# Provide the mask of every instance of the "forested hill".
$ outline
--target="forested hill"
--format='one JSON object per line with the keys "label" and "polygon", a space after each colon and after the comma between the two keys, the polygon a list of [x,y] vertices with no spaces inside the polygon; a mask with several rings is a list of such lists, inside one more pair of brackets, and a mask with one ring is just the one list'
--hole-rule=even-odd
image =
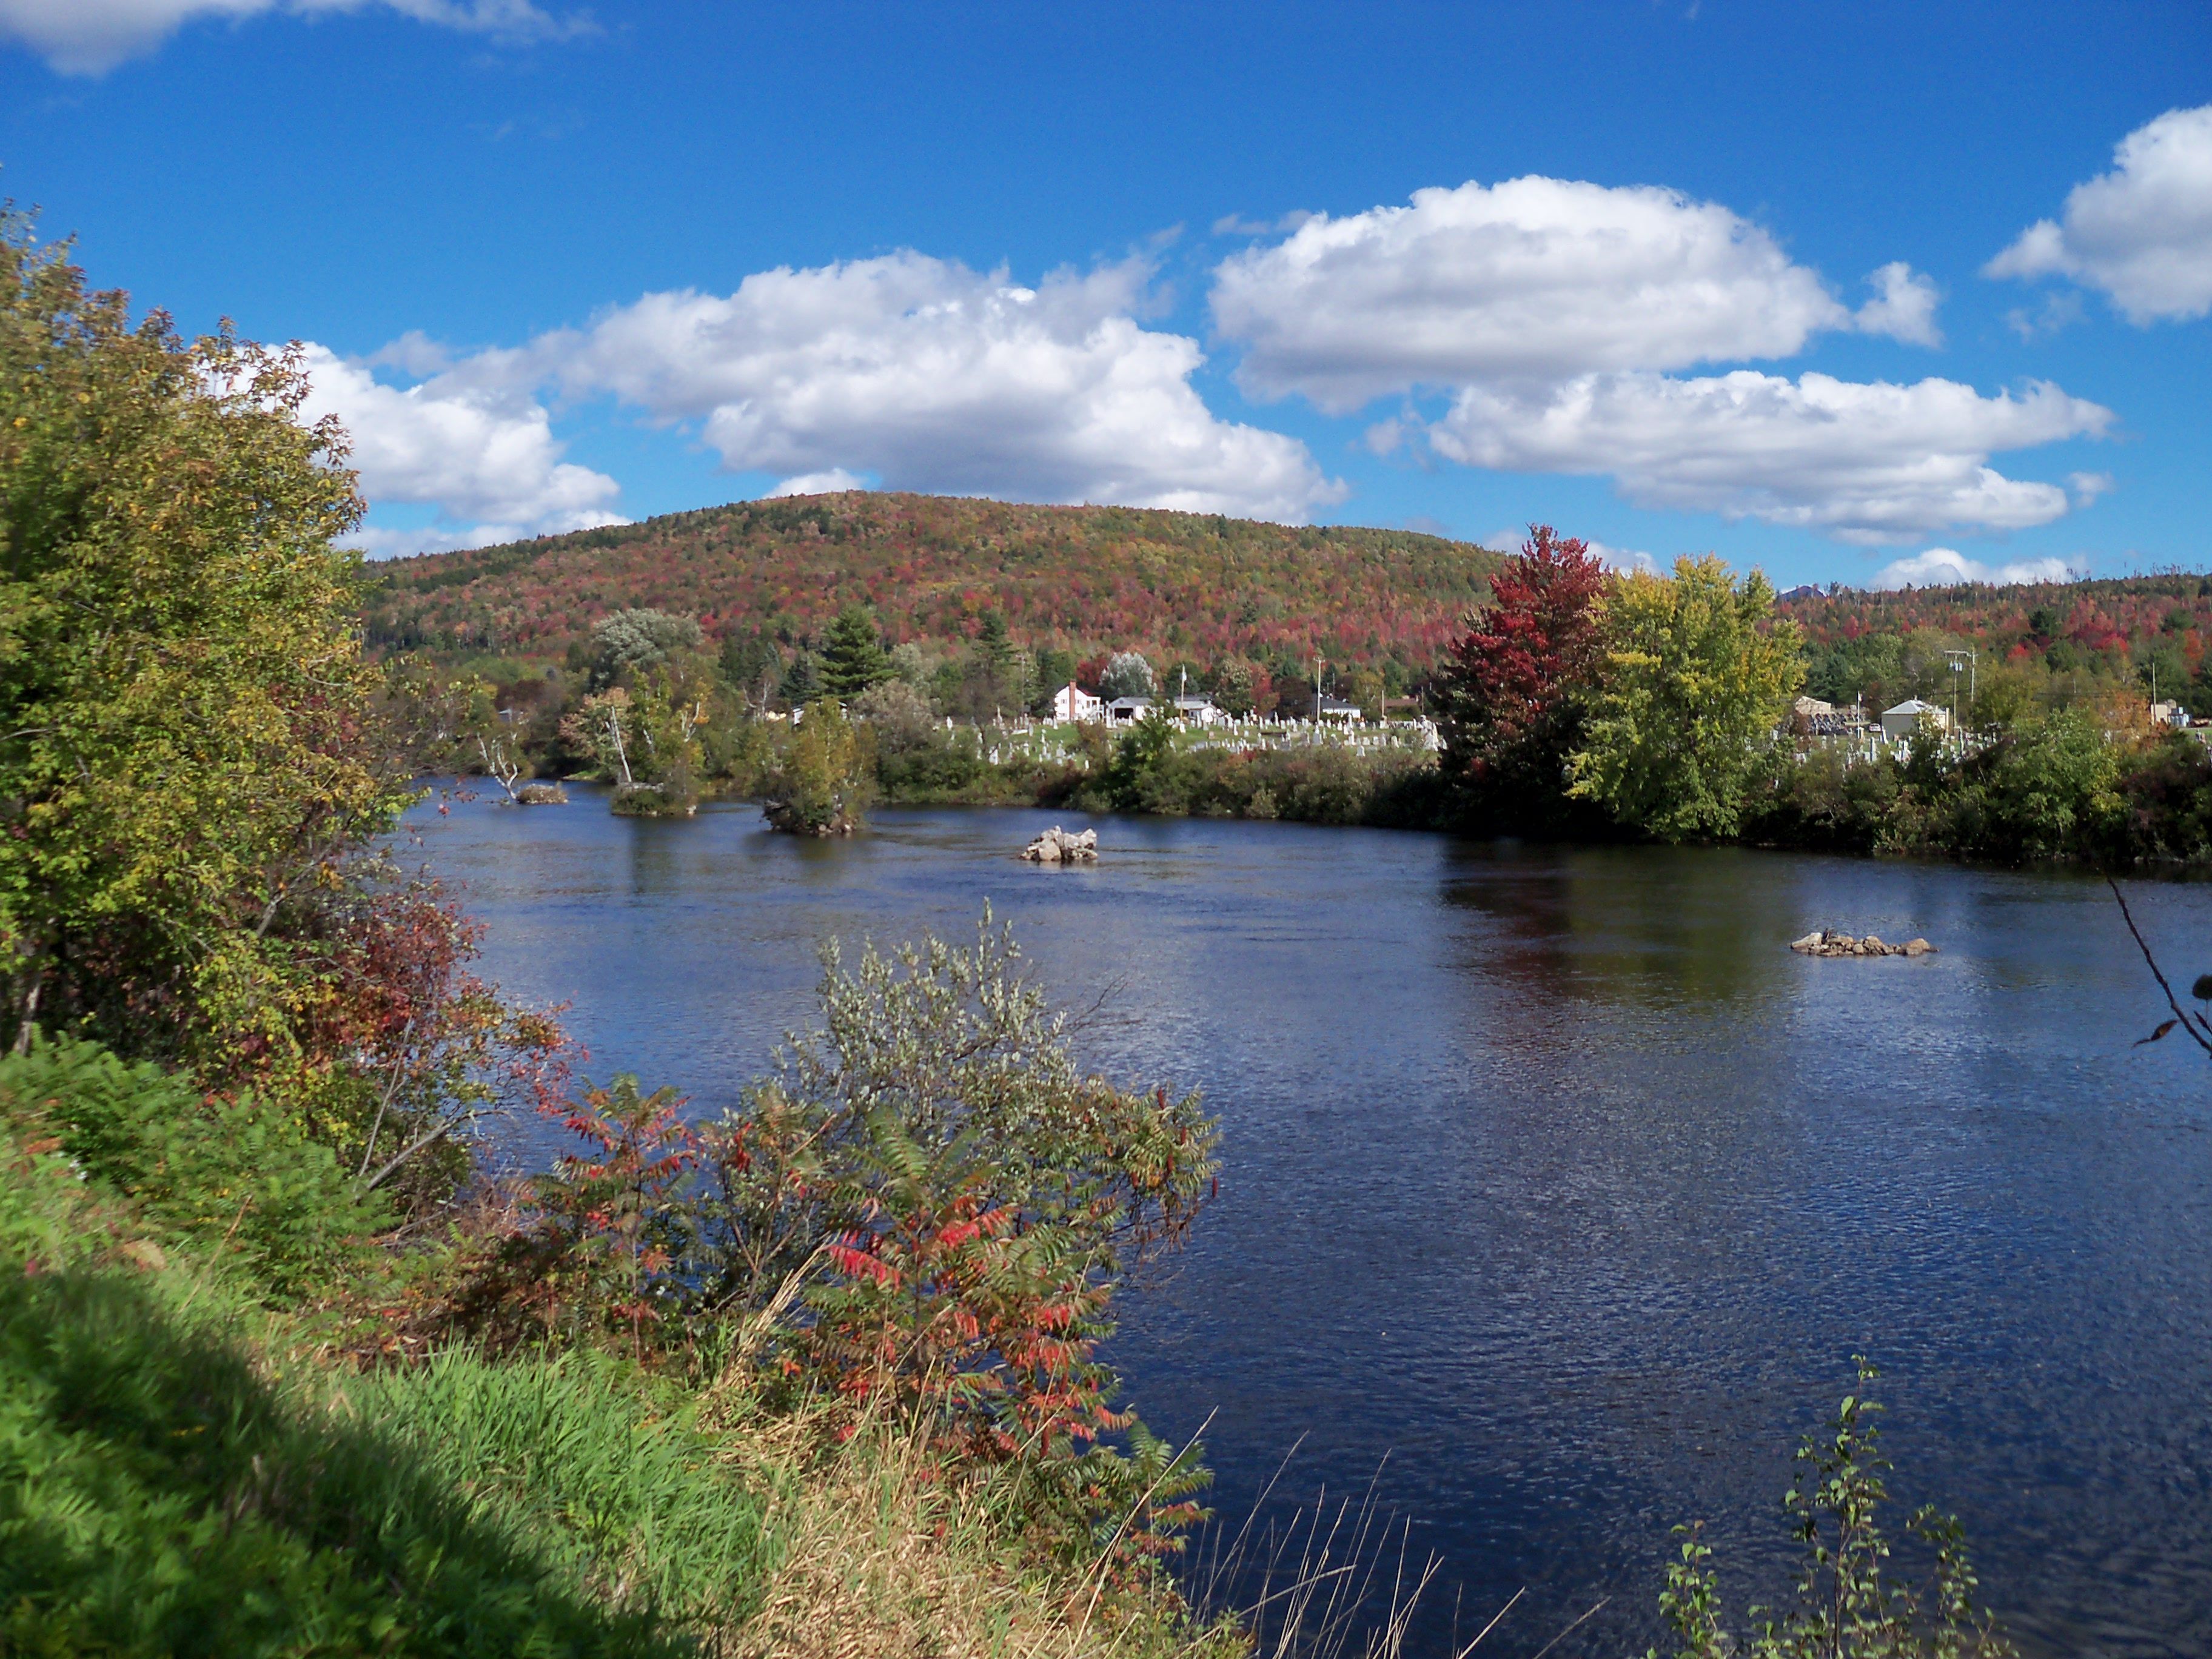
{"label": "forested hill", "polygon": [[736,504],[475,550],[401,559],[375,567],[365,617],[371,643],[447,657],[557,658],[608,611],[633,605],[696,614],[710,637],[767,630],[796,642],[817,635],[843,605],[871,605],[890,641],[951,641],[974,634],[987,612],[1002,610],[1017,643],[1074,650],[1139,649],[1164,658],[1280,659],[1321,651],[1339,665],[1398,663],[1413,671],[1433,665],[1486,588],[1499,556],[1474,545],[1406,531],[1295,527],[1204,514],[1115,507],[1021,506],[977,499],[857,492]]}
{"label": "forested hill", "polygon": [[2212,575],[2168,573],[2123,578],[2002,586],[1972,584],[1879,592],[1844,588],[1824,593],[1796,589],[1781,601],[1780,610],[1795,619],[1813,643],[1935,630],[1966,641],[2037,647],[2066,639],[2092,652],[2110,652],[2160,637],[2189,636],[2193,658],[2203,640],[2212,640]]}

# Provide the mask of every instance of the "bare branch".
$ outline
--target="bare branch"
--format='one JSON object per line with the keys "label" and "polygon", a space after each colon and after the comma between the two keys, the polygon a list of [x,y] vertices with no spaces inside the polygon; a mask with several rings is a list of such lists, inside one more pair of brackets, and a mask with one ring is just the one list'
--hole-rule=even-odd
{"label": "bare branch", "polygon": [[2201,1032],[2180,1004],[2135,921],[2129,906],[2115,879],[2108,875],[2107,881],[2126,923],[2154,978],[2183,1028],[2196,1043],[2209,1054],[2212,1054],[2212,1041]]}

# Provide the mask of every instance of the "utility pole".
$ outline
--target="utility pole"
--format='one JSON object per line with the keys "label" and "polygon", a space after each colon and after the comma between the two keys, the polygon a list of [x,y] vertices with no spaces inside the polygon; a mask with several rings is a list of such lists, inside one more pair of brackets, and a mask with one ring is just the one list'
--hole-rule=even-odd
{"label": "utility pole", "polygon": [[1315,690],[1314,719],[1317,727],[1322,716],[1322,657],[1317,653],[1315,661],[1315,674],[1314,682]]}
{"label": "utility pole", "polygon": [[[1945,653],[1951,672],[1954,675],[1962,670],[1961,658],[1965,659],[1963,666],[1969,676],[1969,707],[1972,707],[1978,697],[1978,653],[1971,649],[1960,650],[1947,650]],[[1954,679],[1953,712],[1954,730],[1959,730],[1959,720]]]}

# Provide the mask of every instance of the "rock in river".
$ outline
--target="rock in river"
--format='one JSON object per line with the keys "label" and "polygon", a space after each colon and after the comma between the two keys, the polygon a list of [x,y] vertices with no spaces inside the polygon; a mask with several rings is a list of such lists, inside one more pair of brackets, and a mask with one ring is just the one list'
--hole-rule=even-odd
{"label": "rock in river", "polygon": [[1923,937],[1896,945],[1887,944],[1872,933],[1860,939],[1833,930],[1820,930],[1792,941],[1790,948],[1801,954],[1825,957],[1917,957],[1935,952],[1936,949]]}
{"label": "rock in river", "polygon": [[1056,826],[1036,837],[1018,855],[1024,860],[1043,864],[1064,865],[1097,861],[1097,831],[1091,830],[1072,834]]}

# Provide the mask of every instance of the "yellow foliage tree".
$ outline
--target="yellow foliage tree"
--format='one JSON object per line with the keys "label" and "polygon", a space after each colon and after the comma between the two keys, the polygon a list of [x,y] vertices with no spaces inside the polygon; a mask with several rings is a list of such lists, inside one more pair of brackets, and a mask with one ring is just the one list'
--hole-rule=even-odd
{"label": "yellow foliage tree", "polygon": [[1718,556],[1678,559],[1671,580],[1641,572],[1616,579],[1600,605],[1604,653],[1581,749],[1570,759],[1571,794],[1601,804],[1618,822],[1670,842],[1735,833],[1759,753],[1803,678],[1802,644],[1794,623],[1772,618],[1773,590],[1757,569],[1737,580]]}

